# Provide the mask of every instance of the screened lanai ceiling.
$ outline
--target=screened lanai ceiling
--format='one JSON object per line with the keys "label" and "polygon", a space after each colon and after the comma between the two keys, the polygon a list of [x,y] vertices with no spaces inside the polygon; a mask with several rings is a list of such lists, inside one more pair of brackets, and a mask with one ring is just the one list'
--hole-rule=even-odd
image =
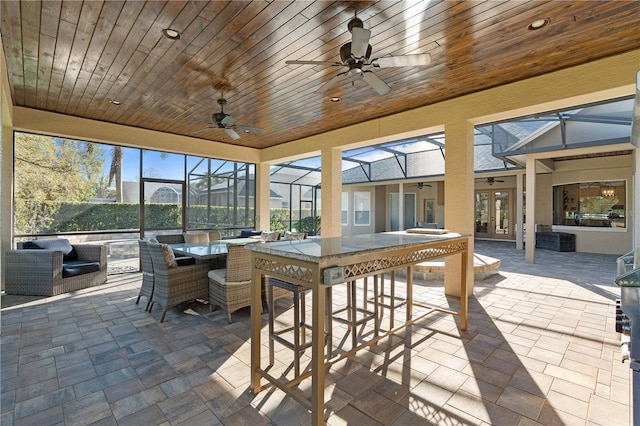
{"label": "screened lanai ceiling", "polygon": [[[474,134],[474,173],[488,173],[522,168],[525,163],[524,157],[527,153],[545,151],[560,151],[559,157],[571,156],[571,148],[590,146],[603,146],[602,156],[612,154],[606,150],[606,145],[630,141],[634,100],[630,98],[589,105],[496,123],[476,127]],[[444,132],[344,151],[342,155],[342,184],[365,184],[403,180],[436,179],[444,176],[444,162],[446,153]],[[271,166],[271,180],[275,182],[310,185],[315,186],[320,184],[321,157],[314,157]],[[615,155],[622,155],[628,151],[614,151]]]}
{"label": "screened lanai ceiling", "polygon": [[[441,1],[437,0],[405,1],[149,1],[1,0],[0,5],[0,30],[12,104],[15,106],[260,149],[270,147],[325,132],[613,56],[640,48],[640,1]],[[357,14],[371,34],[372,59],[411,54],[430,54],[430,65],[375,69],[375,74],[392,89],[382,96],[363,81],[344,81],[319,94],[318,89],[344,67],[301,65],[287,65],[286,60],[339,62],[340,47],[352,39],[347,24]],[[224,95],[228,102],[223,110],[239,124],[264,129],[264,134],[240,132],[240,139],[234,140],[217,127],[197,132],[212,123],[212,113],[221,111],[216,99]],[[180,36],[169,40],[166,29],[174,29]],[[341,102],[331,102],[331,97],[339,97]]]}

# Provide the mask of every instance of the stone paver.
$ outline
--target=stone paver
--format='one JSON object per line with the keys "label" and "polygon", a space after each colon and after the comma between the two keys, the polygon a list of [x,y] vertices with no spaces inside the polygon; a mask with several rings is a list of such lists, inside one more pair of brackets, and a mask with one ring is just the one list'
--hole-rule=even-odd
{"label": "stone paver", "polygon": [[[535,264],[526,264],[523,252],[515,250],[513,243],[476,241],[476,252],[501,260],[500,274],[475,283],[475,296],[470,299],[469,330],[460,332],[453,317],[441,314],[429,315],[392,339],[387,339],[332,367],[327,376],[327,424],[379,424],[396,425],[425,423],[454,424],[567,424],[620,425],[629,423],[629,366],[620,362],[619,335],[614,331],[615,300],[620,294],[613,282],[616,256],[537,250]],[[52,298],[1,296],[1,425],[43,424],[236,424],[309,425],[306,409],[279,391],[266,391],[254,396],[249,389],[249,309],[234,312],[234,323],[228,324],[225,314],[197,301],[169,311],[165,323],[158,323],[160,312],[144,313],[145,300],[135,305],[141,274],[111,275],[106,285]],[[415,280],[414,297],[429,304],[455,309],[458,301],[444,298],[441,282]],[[286,371],[293,354],[276,344],[276,367]],[[280,298],[276,307],[279,320],[286,323],[290,318],[290,301]],[[335,304],[344,304],[345,293],[337,285],[334,291]],[[339,347],[345,327],[336,327],[334,346]],[[300,388],[309,390],[309,381],[304,381]],[[266,329],[262,339],[266,351]]]}

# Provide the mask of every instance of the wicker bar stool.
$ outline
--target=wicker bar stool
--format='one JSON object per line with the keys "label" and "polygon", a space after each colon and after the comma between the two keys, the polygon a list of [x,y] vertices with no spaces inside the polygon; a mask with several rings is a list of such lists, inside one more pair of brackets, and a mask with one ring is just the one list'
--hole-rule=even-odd
{"label": "wicker bar stool", "polygon": [[[380,274],[380,290],[377,296],[378,314],[379,312],[378,323],[380,324],[384,318],[385,312],[385,308],[389,310],[389,329],[393,329],[395,326],[395,310],[400,307],[406,305],[407,301],[406,297],[401,297],[396,295],[395,271],[391,271],[390,278],[389,292],[385,293],[385,278],[384,274]],[[375,302],[376,296],[373,298],[368,300],[368,302]],[[366,281],[365,283],[365,294],[366,292]]]}
{"label": "wicker bar stool", "polygon": [[[306,339],[306,332],[312,330],[312,326],[306,322],[305,294],[311,289],[303,286],[290,283],[274,278],[269,278],[268,288],[269,320],[269,359],[270,365],[274,364],[275,353],[274,346],[274,341],[276,341],[294,352],[294,373],[297,378],[300,374],[300,358],[306,349],[311,347],[312,341]],[[283,327],[279,329],[275,330],[274,288],[291,292],[293,300],[293,312],[294,320],[292,325]],[[327,359],[330,359],[332,355],[332,334],[331,311],[332,301],[330,288],[328,288],[326,297],[325,326],[325,344],[327,347]],[[281,335],[291,332],[293,335],[293,340],[288,340]]]}
{"label": "wicker bar stool", "polygon": [[[346,334],[351,336],[352,345],[352,349],[357,346],[358,334],[358,327],[363,326],[373,320],[373,332],[376,337],[379,333],[379,327],[380,321],[379,312],[378,275],[374,275],[373,286],[374,298],[368,299],[368,280],[366,276],[363,280],[363,291],[362,306],[358,306],[357,301],[357,286],[355,280],[347,282],[347,303],[345,307],[333,312],[333,320],[346,325],[348,330]],[[369,310],[368,303],[373,303],[373,310]],[[346,318],[340,315],[346,312]]]}
{"label": "wicker bar stool", "polygon": [[[269,277],[267,286],[267,299],[269,318],[269,355],[270,365],[274,364],[275,353],[274,346],[275,341],[290,349],[294,352],[294,373],[297,378],[300,374],[300,358],[304,351],[312,345],[311,340],[307,341],[306,336],[307,331],[311,331],[312,327],[306,321],[305,295],[310,289],[301,285],[291,283],[275,278]],[[293,303],[293,325],[285,326],[277,330],[275,328],[275,317],[274,302],[276,298],[286,297],[287,293],[291,295]],[[325,340],[327,348],[327,360],[332,356],[332,333],[331,312],[332,306],[331,291],[329,286],[326,293],[325,330]],[[286,232],[283,240],[299,240],[307,238],[305,233],[296,233]],[[292,340],[287,340],[283,335],[290,332],[294,335]]]}

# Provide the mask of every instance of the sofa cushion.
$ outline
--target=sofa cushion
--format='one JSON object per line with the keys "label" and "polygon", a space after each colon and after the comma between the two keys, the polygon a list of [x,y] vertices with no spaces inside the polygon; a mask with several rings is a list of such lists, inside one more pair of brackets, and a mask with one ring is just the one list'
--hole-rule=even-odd
{"label": "sofa cushion", "polygon": [[63,278],[72,277],[98,271],[100,270],[100,263],[96,261],[96,262],[87,261],[79,260],[72,260],[70,261],[64,261],[62,267],[63,265]]}
{"label": "sofa cushion", "polygon": [[68,239],[48,239],[46,240],[34,240],[23,243],[22,248],[25,249],[44,249],[57,251],[61,251],[63,254],[63,262],[70,261],[74,261],[78,259],[77,253],[73,247],[70,243]]}

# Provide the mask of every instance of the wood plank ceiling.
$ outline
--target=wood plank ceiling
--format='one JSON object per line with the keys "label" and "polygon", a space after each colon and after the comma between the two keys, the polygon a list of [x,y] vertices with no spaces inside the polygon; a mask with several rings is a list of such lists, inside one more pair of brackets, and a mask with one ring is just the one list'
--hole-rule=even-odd
{"label": "wood plank ceiling", "polygon": [[[256,148],[265,148],[331,130],[640,48],[640,2],[636,1],[256,1],[1,1],[1,31],[13,105]],[[383,97],[362,81],[338,84],[321,94],[315,90],[342,70],[335,66],[285,65],[286,59],[340,61],[339,46],[352,40],[346,24],[357,14],[371,34],[372,57],[429,52],[432,61],[429,66],[379,69],[375,73],[392,88]],[[265,129],[265,134],[243,133],[235,141],[218,128],[195,133],[212,122],[211,113],[220,111],[216,101],[223,93],[228,102],[224,110],[240,124]],[[549,24],[533,32],[526,27],[537,19],[547,19]],[[178,40],[169,40],[161,31],[169,27],[182,33]],[[329,97],[341,97],[341,102],[330,102]]]}

